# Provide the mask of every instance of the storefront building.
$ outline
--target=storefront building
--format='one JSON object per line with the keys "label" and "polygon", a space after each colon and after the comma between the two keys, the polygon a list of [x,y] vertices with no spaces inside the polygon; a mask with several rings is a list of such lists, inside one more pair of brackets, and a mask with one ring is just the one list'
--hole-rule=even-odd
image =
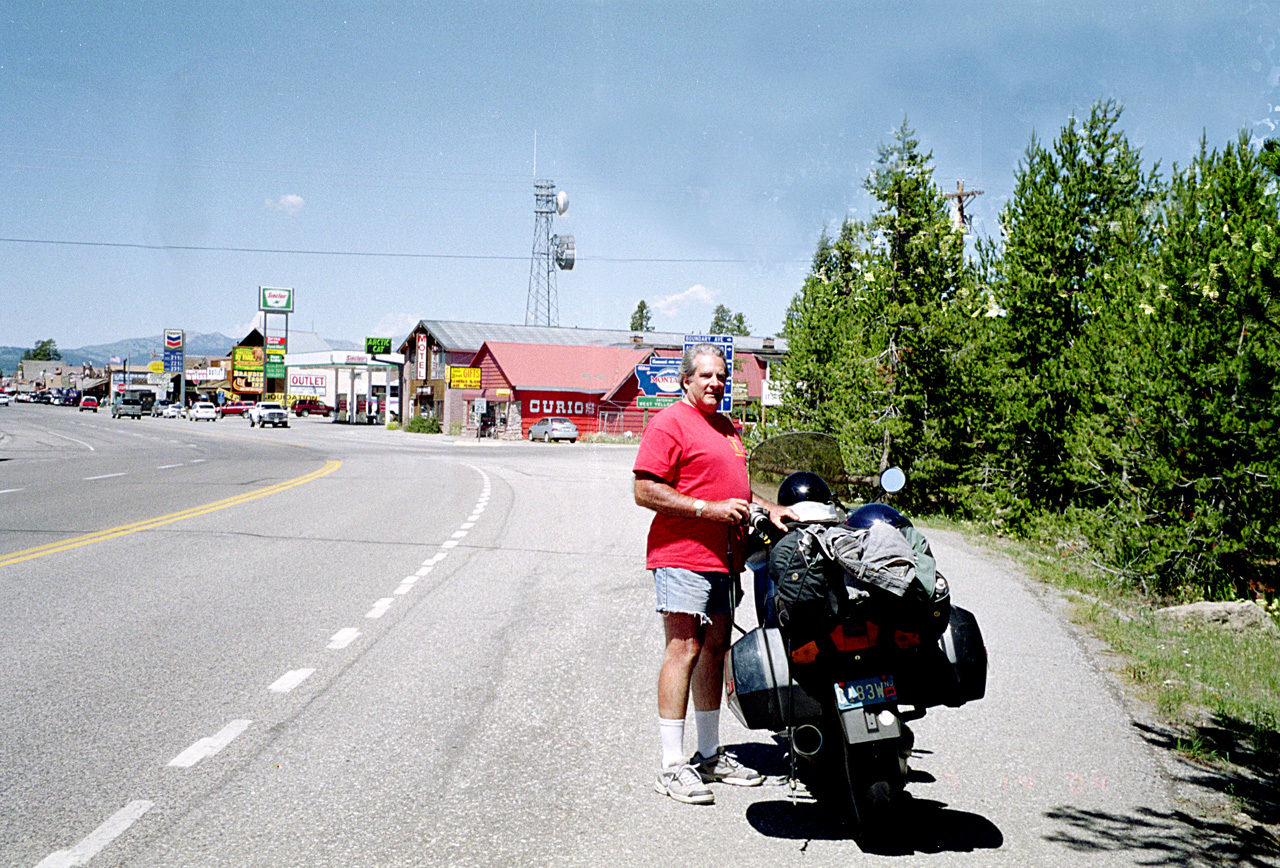
{"label": "storefront building", "polygon": [[[446,433],[475,433],[476,427],[508,418],[502,427],[507,436],[515,436],[513,411],[518,411],[522,435],[536,419],[551,415],[581,418],[580,432],[640,433],[652,411],[639,406],[634,366],[652,356],[679,357],[683,351],[684,334],[421,320],[398,348],[405,360],[400,383],[405,419],[418,415],[438,419]],[[785,340],[751,336],[735,338],[735,419],[760,420],[775,401],[769,385],[768,366],[786,355]],[[601,371],[588,353],[571,354],[570,371],[540,362],[565,347],[623,350],[639,360],[612,382],[604,382],[614,375],[610,362]],[[515,365],[515,355],[539,357],[540,365],[517,373],[502,367],[502,358]],[[499,345],[537,346],[538,352],[502,350]],[[554,412],[558,400],[567,411],[581,408],[582,414]],[[479,356],[486,343],[492,345],[486,359]],[[483,410],[476,412],[477,398]]]}

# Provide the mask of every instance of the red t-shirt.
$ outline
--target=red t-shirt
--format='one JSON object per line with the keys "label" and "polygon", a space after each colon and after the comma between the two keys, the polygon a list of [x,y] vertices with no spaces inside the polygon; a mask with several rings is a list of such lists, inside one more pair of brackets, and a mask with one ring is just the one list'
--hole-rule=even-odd
{"label": "red t-shirt", "polygon": [[[632,471],[651,474],[669,483],[680,493],[707,501],[739,498],[750,500],[751,494],[746,465],[746,451],[730,420],[717,412],[708,416],[682,400],[658,413],[645,430]],[[703,518],[679,517],[657,513],[653,518],[647,541],[646,568],[674,567],[704,572],[734,572],[739,568],[738,557],[730,558],[730,541],[741,536],[732,525]]]}

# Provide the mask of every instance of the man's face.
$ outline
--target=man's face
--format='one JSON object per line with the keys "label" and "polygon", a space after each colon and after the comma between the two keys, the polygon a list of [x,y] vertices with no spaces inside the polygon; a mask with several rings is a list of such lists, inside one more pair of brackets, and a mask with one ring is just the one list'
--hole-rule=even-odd
{"label": "man's face", "polygon": [[702,354],[695,357],[693,373],[685,380],[685,399],[695,407],[708,415],[717,411],[724,394],[727,376],[724,360],[713,354]]}

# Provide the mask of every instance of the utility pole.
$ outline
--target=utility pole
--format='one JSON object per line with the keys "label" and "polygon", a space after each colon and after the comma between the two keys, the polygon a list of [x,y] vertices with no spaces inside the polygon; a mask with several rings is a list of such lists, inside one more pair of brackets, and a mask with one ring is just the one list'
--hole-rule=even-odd
{"label": "utility pole", "polygon": [[955,193],[946,193],[944,198],[955,201],[955,227],[963,233],[968,234],[970,230],[971,216],[966,215],[965,208],[967,201],[984,193],[982,189],[966,190],[964,186],[964,180],[960,179],[957,183],[957,189]]}

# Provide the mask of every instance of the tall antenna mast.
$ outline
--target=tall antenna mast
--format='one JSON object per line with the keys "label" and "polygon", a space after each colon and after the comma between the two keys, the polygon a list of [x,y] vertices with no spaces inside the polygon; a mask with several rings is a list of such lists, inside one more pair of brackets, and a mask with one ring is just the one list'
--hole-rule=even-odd
{"label": "tall antenna mast", "polygon": [[558,310],[556,269],[571,270],[575,264],[576,253],[573,235],[560,236],[551,234],[554,214],[564,214],[568,207],[568,194],[563,191],[556,192],[554,182],[547,180],[535,180],[535,224],[525,325],[558,326]]}

